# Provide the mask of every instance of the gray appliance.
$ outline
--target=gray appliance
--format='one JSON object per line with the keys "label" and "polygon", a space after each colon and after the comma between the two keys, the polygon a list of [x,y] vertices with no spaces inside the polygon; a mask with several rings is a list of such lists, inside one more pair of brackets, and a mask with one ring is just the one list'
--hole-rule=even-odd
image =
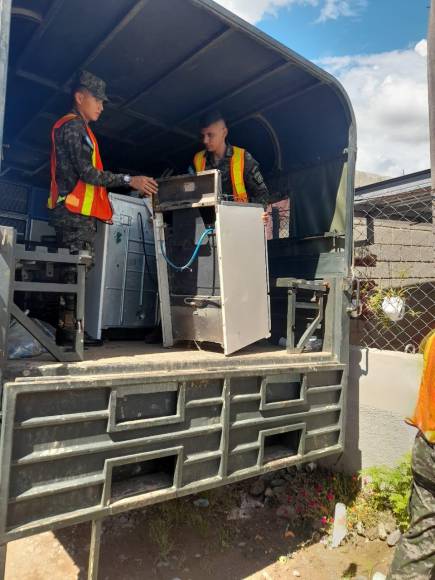
{"label": "gray appliance", "polygon": [[157,323],[158,312],[157,279],[151,205],[149,200],[111,193],[109,197],[114,211],[113,224],[109,225],[98,221],[95,249],[95,263],[86,280],[85,329],[91,337],[99,339],[104,329],[122,328],[126,329],[154,327]]}
{"label": "gray appliance", "polygon": [[159,180],[159,192],[154,198],[154,223],[163,337],[164,346],[170,347],[177,341],[190,340],[219,343],[227,356],[259,340],[270,336],[270,323],[267,250],[262,206],[228,201],[222,198],[220,172],[213,170],[191,175],[177,176]]}

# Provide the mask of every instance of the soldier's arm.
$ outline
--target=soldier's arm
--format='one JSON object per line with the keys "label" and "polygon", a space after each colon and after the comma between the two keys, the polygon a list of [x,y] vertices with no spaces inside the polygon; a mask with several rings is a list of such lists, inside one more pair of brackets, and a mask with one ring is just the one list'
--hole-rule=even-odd
{"label": "soldier's arm", "polygon": [[249,152],[245,152],[244,178],[246,187],[250,202],[261,204],[266,208],[271,202],[271,196],[260,170],[258,162],[255,160]]}
{"label": "soldier's arm", "polygon": [[260,171],[258,162],[255,160],[249,152],[245,152],[245,159],[244,178],[250,202],[262,204],[265,208],[269,205],[286,198],[286,196],[277,191],[271,192],[268,188]]}
{"label": "soldier's arm", "polygon": [[89,184],[102,186],[108,188],[126,186],[123,178],[123,174],[115,174],[109,171],[101,171],[92,166],[92,147],[86,130],[81,120],[74,119],[63,126],[63,139],[64,145],[68,152],[71,161],[75,169],[81,180]]}

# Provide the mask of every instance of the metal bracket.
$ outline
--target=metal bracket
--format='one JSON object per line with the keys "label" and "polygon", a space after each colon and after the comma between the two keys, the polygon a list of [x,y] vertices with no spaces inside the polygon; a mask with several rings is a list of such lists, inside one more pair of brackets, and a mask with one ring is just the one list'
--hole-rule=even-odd
{"label": "metal bracket", "polygon": [[88,580],[98,580],[98,576],[101,544],[102,528],[103,518],[100,519],[92,520],[91,525],[91,537],[89,553],[88,568]]}
{"label": "metal bracket", "polygon": [[[86,266],[91,262],[91,256],[84,252],[77,255],[72,254],[66,249],[61,249],[57,252],[48,252],[47,247],[37,247],[33,250],[26,249],[24,245],[16,244],[15,235],[11,236],[9,232],[10,228],[0,227],[0,240],[7,240],[6,248],[0,247],[2,259],[0,272],[1,278],[8,286],[1,291],[5,304],[4,309],[7,319],[5,323],[8,329],[9,325],[9,319],[12,315],[34,338],[40,342],[55,359],[61,362],[70,362],[84,360],[84,305]],[[76,294],[76,314],[77,326],[73,346],[69,349],[61,348],[32,320],[15,304],[13,297],[15,291],[34,292],[70,293]],[[68,284],[45,282],[21,281],[15,281],[15,271],[23,266],[25,262],[33,264],[37,262],[45,263],[45,267],[52,268],[54,264],[68,264],[76,268],[77,279],[75,284]],[[0,348],[4,357],[7,349],[6,340],[1,340],[6,343]]]}
{"label": "metal bracket", "polygon": [[13,285],[16,241],[16,232],[13,228],[7,227],[1,227],[0,230],[0,385],[2,381],[2,371],[7,359],[7,353],[8,335],[10,316],[10,305],[13,299]]}
{"label": "metal bracket", "polygon": [[[284,287],[288,289],[287,335],[287,352],[292,353],[301,353],[308,341],[324,320],[324,300],[329,291],[328,285],[321,282],[302,280],[291,278],[278,278],[276,281],[276,287]],[[300,338],[297,344],[295,344],[295,331],[296,309],[312,310],[317,311],[317,315],[311,323],[307,327],[305,331]],[[297,292],[300,290],[305,290],[314,291],[315,302],[297,302]]]}
{"label": "metal bracket", "polygon": [[[38,340],[55,359],[62,362],[73,362],[79,360],[83,360],[83,337],[81,343],[77,336],[80,332],[79,329],[76,334],[76,344],[74,352],[69,352],[62,349],[30,318],[14,303],[11,303],[10,308],[10,314],[37,340]],[[82,329],[81,334],[83,334]]]}
{"label": "metal bracket", "polygon": [[[361,297],[361,281],[359,278],[355,277],[350,284],[351,304],[347,309],[348,314],[353,318],[357,318],[361,316],[363,308]],[[353,291],[353,282],[356,282],[356,287]]]}

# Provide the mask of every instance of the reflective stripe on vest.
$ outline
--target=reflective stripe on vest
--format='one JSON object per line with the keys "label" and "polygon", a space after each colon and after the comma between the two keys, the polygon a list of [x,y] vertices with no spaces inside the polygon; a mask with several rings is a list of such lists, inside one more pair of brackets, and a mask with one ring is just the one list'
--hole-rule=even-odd
{"label": "reflective stripe on vest", "polygon": [[[230,171],[232,186],[233,200],[242,203],[248,203],[248,198],[244,180],[244,172],[245,150],[239,147],[233,146],[233,154],[230,163]],[[196,172],[204,171],[206,167],[206,150],[197,153],[194,157],[194,165]]]}
{"label": "reflective stripe on vest", "polygon": [[[78,213],[87,216],[91,216],[105,222],[111,223],[113,214],[113,210],[109,200],[106,188],[85,183],[81,180],[78,180],[73,190],[67,194],[64,203],[65,207],[73,213]],[[55,209],[59,195],[56,180],[56,161],[55,138],[55,131],[77,116],[76,114],[68,114],[58,120],[52,128],[51,181],[50,195],[47,204],[49,209]],[[98,143],[91,129],[86,124],[86,129],[93,146],[92,159],[92,163],[93,167],[99,170],[103,170],[103,166],[99,151]]]}
{"label": "reflective stripe on vest", "polygon": [[424,352],[424,365],[418,400],[414,416],[406,421],[419,429],[429,443],[435,444],[435,332],[428,340]]}
{"label": "reflective stripe on vest", "polygon": [[195,171],[197,172],[201,172],[205,170],[206,166],[206,152],[205,150],[197,153],[194,157],[194,163]]}

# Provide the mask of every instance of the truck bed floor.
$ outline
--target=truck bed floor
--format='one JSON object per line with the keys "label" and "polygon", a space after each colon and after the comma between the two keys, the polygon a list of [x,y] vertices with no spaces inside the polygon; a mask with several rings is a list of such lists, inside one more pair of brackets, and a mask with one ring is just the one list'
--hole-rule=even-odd
{"label": "truck bed floor", "polygon": [[271,345],[265,342],[252,345],[231,356],[224,356],[222,352],[216,349],[199,349],[195,346],[189,347],[164,348],[160,345],[150,345],[140,341],[110,341],[99,347],[91,347],[85,350],[85,360],[80,362],[61,363],[56,361],[48,354],[34,358],[8,361],[5,371],[6,380],[12,381],[19,377],[58,376],[136,372],[207,370],[224,368],[231,369],[244,367],[292,364],[306,364],[324,362],[332,359],[331,353],[324,352],[288,354],[284,348]]}

